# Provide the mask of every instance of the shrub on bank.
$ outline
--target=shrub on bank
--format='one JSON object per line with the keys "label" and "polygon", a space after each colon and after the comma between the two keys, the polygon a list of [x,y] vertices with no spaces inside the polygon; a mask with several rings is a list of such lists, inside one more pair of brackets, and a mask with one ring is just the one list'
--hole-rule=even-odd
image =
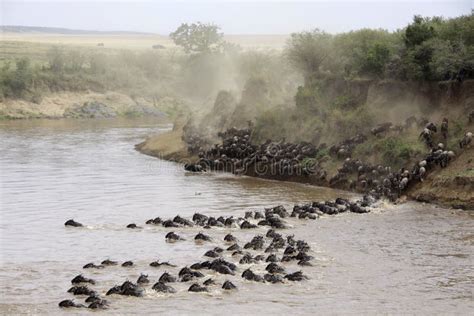
{"label": "shrub on bank", "polygon": [[405,166],[409,162],[420,158],[426,150],[421,142],[417,139],[415,135],[410,132],[399,135],[389,135],[383,138],[370,137],[369,140],[362,144],[357,146],[353,153],[353,157],[376,164],[381,164],[398,168]]}
{"label": "shrub on bank", "polygon": [[331,35],[317,30],[293,34],[287,44],[286,53],[291,64],[301,71],[305,78],[305,85],[309,85],[312,80],[335,76],[341,78],[358,78],[410,80],[421,81],[425,80],[434,81],[441,80],[474,78],[474,14],[472,14],[451,19],[444,19],[440,17],[426,18],[415,16],[412,23],[404,29],[391,33],[385,30],[364,29],[336,35]]}

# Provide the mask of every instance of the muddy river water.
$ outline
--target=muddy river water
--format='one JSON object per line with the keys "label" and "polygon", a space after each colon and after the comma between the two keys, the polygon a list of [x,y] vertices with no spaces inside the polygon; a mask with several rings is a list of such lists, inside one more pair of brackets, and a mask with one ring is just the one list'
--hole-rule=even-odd
{"label": "muddy river water", "polygon": [[[207,214],[243,216],[245,210],[257,210],[281,204],[290,209],[294,203],[330,199],[339,196],[357,198],[357,196],[324,188],[221,174],[186,174],[179,165],[140,154],[133,147],[148,135],[166,131],[170,125],[150,120],[46,121],[0,122],[0,239],[0,314],[93,313],[87,309],[59,310],[57,302],[74,296],[66,292],[73,277],[81,273],[98,281],[93,288],[103,294],[111,287],[128,279],[134,281],[142,273],[146,273],[154,283],[165,270],[176,274],[176,268],[150,268],[149,263],[158,259],[182,266],[204,260],[203,253],[216,246],[223,246],[222,237],[230,231],[243,242],[249,241],[255,234],[264,234],[267,229],[260,228],[244,232],[238,229],[216,228],[205,232],[215,238],[212,244],[197,245],[192,239],[200,228],[174,229],[188,240],[172,244],[165,242],[164,236],[169,230],[162,227],[145,225],[145,220],[158,216],[166,218],[178,214],[188,218],[197,211]],[[97,313],[110,314],[139,314],[143,313],[182,314],[248,315],[259,314],[448,314],[472,314],[474,310],[474,213],[467,211],[450,210],[430,205],[406,203],[398,206],[384,205],[367,214],[348,213],[311,220],[288,219],[291,228],[281,232],[307,241],[312,248],[313,267],[298,267],[295,263],[283,264],[288,272],[302,270],[309,277],[307,281],[274,285],[245,281],[239,277],[245,266],[238,266],[238,276],[228,278],[238,286],[238,291],[226,294],[218,285],[206,294],[186,292],[190,284],[178,283],[173,286],[179,291],[175,294],[158,294],[148,286],[142,298],[110,296],[110,309]],[[81,269],[88,262],[98,263],[107,258],[119,261],[133,260],[136,266],[129,268],[118,266],[92,271]],[[62,223],[71,218],[85,224],[84,228],[67,228]],[[144,229],[133,230],[125,228],[128,223],[136,223]],[[204,270],[210,276],[222,283],[226,278]],[[254,271],[263,273],[265,264],[252,266]],[[236,261],[227,252],[224,256],[229,261]]]}

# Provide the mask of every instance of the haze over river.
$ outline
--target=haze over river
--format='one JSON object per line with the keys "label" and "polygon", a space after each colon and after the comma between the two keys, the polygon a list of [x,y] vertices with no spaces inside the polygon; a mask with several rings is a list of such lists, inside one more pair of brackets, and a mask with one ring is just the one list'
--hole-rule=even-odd
{"label": "haze over river", "polygon": [[[170,230],[162,227],[145,225],[147,219],[157,217],[168,218],[178,214],[189,219],[197,210],[205,214],[242,216],[246,210],[257,210],[282,204],[290,211],[294,203],[357,196],[324,188],[221,174],[188,174],[180,165],[143,155],[134,150],[134,146],[148,135],[168,130],[172,126],[151,120],[124,120],[50,121],[0,121],[0,191],[1,223],[0,314],[88,313],[88,309],[60,310],[57,304],[62,300],[74,297],[66,292],[71,286],[70,280],[79,273],[96,280],[97,284],[91,287],[103,294],[111,287],[128,279],[135,282],[140,273],[148,273],[152,285],[166,269],[176,275],[178,269],[152,268],[149,263],[158,259],[182,266],[205,260],[202,254],[216,246],[224,247],[222,237],[230,231],[240,239],[240,244],[249,241],[256,233],[265,234],[266,228],[244,231],[220,227],[204,231],[215,239],[211,244],[196,245],[192,237],[203,228],[173,229],[188,240],[172,244],[166,243],[164,236]],[[212,287],[209,294],[187,293],[190,283],[174,283],[178,293],[165,295],[156,293],[149,285],[143,298],[109,296],[110,309],[98,313],[111,314],[154,313],[174,314],[316,314],[413,314],[472,314],[474,310],[474,257],[474,213],[467,211],[449,210],[430,205],[408,203],[397,206],[383,205],[368,214],[347,213],[310,220],[289,219],[290,229],[280,231],[285,235],[291,234],[310,243],[313,267],[299,267],[295,263],[283,264],[288,272],[301,270],[311,279],[307,281],[274,285],[245,281],[239,276],[247,266],[238,265],[237,276],[228,278],[203,270],[221,283],[227,278],[237,285],[238,291],[225,294],[219,286]],[[121,262],[132,260],[136,266],[129,268],[117,266],[90,271],[81,268],[88,262],[98,263],[107,258]],[[63,222],[72,218],[84,224],[86,228],[67,228]],[[135,223],[144,229],[134,230],[125,228],[128,223]],[[265,263],[251,268],[262,275]],[[224,256],[228,261],[239,262],[226,251]]]}

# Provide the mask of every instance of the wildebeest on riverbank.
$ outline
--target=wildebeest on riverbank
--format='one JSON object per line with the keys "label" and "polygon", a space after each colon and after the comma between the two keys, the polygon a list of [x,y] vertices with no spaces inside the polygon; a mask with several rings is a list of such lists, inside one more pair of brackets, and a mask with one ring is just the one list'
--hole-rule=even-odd
{"label": "wildebeest on riverbank", "polygon": [[[281,180],[310,177],[318,180],[318,185],[325,185],[336,188],[341,188],[370,194],[378,198],[385,197],[394,202],[416,181],[422,181],[426,174],[436,166],[446,167],[450,160],[455,156],[454,152],[446,149],[444,144],[433,145],[433,135],[438,129],[434,123],[424,120],[411,117],[406,120],[404,125],[394,125],[390,123],[378,124],[371,132],[378,137],[384,133],[407,129],[412,127],[414,122],[425,127],[419,136],[429,145],[430,151],[424,158],[408,167],[393,170],[390,166],[374,165],[352,158],[352,153],[355,147],[367,141],[367,136],[363,134],[358,134],[328,148],[333,159],[345,159],[341,166],[332,177],[326,180],[327,173],[321,166],[316,158],[319,152],[327,147],[324,143],[318,147],[308,142],[288,143],[283,140],[276,142],[269,139],[260,145],[252,144],[251,139],[252,129],[241,129],[231,128],[217,135],[223,140],[220,144],[216,144],[207,149],[199,145],[207,142],[199,140],[193,148],[197,148],[199,159],[196,163],[184,165],[187,171],[199,172],[207,170],[214,170]],[[461,148],[470,142],[472,134],[466,133],[465,137],[459,142]],[[444,135],[448,133],[446,119],[443,123]],[[423,160],[428,163],[421,167]]]}

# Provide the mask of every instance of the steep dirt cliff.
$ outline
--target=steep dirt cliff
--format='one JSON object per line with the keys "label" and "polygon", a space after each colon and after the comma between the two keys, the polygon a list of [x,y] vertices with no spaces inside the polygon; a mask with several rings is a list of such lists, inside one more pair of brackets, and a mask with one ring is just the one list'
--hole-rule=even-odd
{"label": "steep dirt cliff", "polygon": [[424,182],[416,184],[409,192],[408,196],[419,201],[434,203],[451,206],[458,208],[469,209],[474,209],[474,146],[461,152],[457,158],[453,161],[445,169],[437,169],[428,175]]}
{"label": "steep dirt cliff", "polygon": [[[446,145],[448,150],[453,150],[457,156],[445,169],[435,167],[424,182],[415,184],[407,193],[408,197],[422,201],[438,203],[455,207],[474,209],[474,173],[473,168],[474,148],[460,150],[457,146],[458,138],[466,132],[474,129],[474,124],[467,124],[467,114],[474,110],[474,80],[459,82],[443,82],[416,84],[404,82],[372,81],[350,81],[338,80],[328,83],[325,94],[333,97],[348,96],[359,104],[365,104],[379,113],[378,119],[382,122],[390,121],[396,124],[403,122],[406,118],[414,115],[438,123],[446,116],[450,121],[450,135]],[[187,152],[187,146],[181,139],[182,131],[179,127],[172,132],[151,137],[137,146],[137,150],[156,157],[178,161],[192,161],[193,157]],[[385,136],[396,136],[399,142],[389,142],[387,146],[403,145],[407,148],[415,143],[418,155],[410,156],[400,165],[410,168],[415,163],[426,156],[428,149],[418,137],[420,130],[418,125],[402,132],[392,131]],[[384,139],[384,136],[373,136],[369,133],[368,140],[362,145],[366,150],[360,151],[364,154],[354,157],[373,164],[380,164],[380,149],[376,149]],[[214,110],[216,117],[206,117],[206,127],[218,129],[214,126],[232,126],[228,119],[232,109],[226,108],[218,109],[220,103],[217,102]],[[330,184],[310,176],[300,177],[284,178],[284,180],[326,186]],[[329,176],[342,166],[344,160],[328,157],[329,161],[323,165]],[[437,133],[435,141],[445,142]],[[390,165],[395,171],[401,166]],[[223,104],[235,104],[234,99]],[[268,178],[280,180],[278,176]],[[249,172],[248,176],[257,176]],[[220,123],[225,119],[225,124]]]}

